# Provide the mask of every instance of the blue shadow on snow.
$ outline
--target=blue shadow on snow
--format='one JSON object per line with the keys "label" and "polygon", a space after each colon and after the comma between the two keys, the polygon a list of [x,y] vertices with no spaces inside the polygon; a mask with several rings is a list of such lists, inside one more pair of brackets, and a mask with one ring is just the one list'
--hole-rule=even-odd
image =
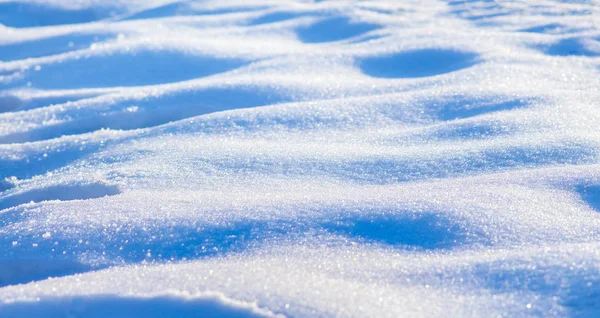
{"label": "blue shadow on snow", "polygon": [[343,40],[357,36],[380,28],[380,26],[371,23],[359,22],[352,22],[348,17],[335,17],[320,21],[306,27],[301,27],[296,30],[298,38],[305,43],[320,43],[338,41]]}
{"label": "blue shadow on snow", "polygon": [[[33,281],[43,280],[52,277],[59,277],[71,275],[79,273],[83,273],[97,268],[75,261],[48,259],[12,259],[9,255],[8,260],[4,259],[0,259],[0,288],[6,286],[27,283]],[[0,313],[2,311],[0,306]],[[6,317],[1,315],[1,317]]]}
{"label": "blue shadow on snow", "polygon": [[517,109],[526,107],[533,103],[533,100],[516,98],[510,99],[492,98],[478,98],[466,99],[454,98],[450,101],[441,103],[441,105],[432,110],[438,119],[445,121],[468,118],[495,112]]}
{"label": "blue shadow on snow", "polygon": [[97,96],[100,93],[85,93],[87,94],[51,96],[46,96],[34,97],[30,99],[21,99],[15,96],[10,95],[0,96],[0,109],[2,108],[2,104],[3,98],[13,99],[15,104],[19,104],[10,111],[24,111],[43,107],[55,105],[64,104],[68,102],[72,102],[83,99]]}
{"label": "blue shadow on snow", "polygon": [[19,179],[28,179],[34,176],[44,174],[59,169],[96,152],[102,148],[113,143],[109,140],[101,144],[100,142],[87,142],[84,144],[76,144],[71,143],[69,146],[54,152],[44,152],[30,153],[26,158],[17,160],[5,159],[0,159],[0,179],[13,176]]}
{"label": "blue shadow on snow", "polygon": [[[540,262],[529,260],[525,258],[517,260],[497,261],[490,263],[482,263],[473,268],[475,275],[474,279],[479,283],[496,292],[503,293],[518,291],[523,292],[530,292],[543,298],[555,298],[565,311],[560,314],[567,317],[590,318],[600,316],[600,280],[592,266],[580,267],[571,262],[547,265],[540,265]],[[529,313],[535,316],[547,316],[547,308],[535,306],[535,302]],[[471,276],[473,272],[466,275]],[[580,264],[581,260],[576,262]],[[462,272],[457,274],[461,276]]]}
{"label": "blue shadow on snow", "polygon": [[114,11],[114,8],[101,7],[92,9],[90,8],[74,10],[53,6],[19,2],[5,2],[0,4],[0,23],[10,27],[20,28],[83,23],[95,21],[105,18],[110,17]]}
{"label": "blue shadow on snow", "polygon": [[30,40],[22,42],[0,45],[0,61],[8,61],[47,56],[74,51],[80,49],[89,48],[91,44],[108,40],[114,38],[114,36],[98,34],[68,34],[70,35],[59,36],[35,40]]}
{"label": "blue shadow on snow", "polygon": [[0,95],[0,113],[8,112],[17,110],[23,106],[24,102],[19,98],[14,96],[8,95]]}
{"label": "blue shadow on snow", "polygon": [[559,41],[551,45],[546,47],[542,47],[542,51],[548,55],[557,56],[582,56],[591,57],[600,56],[600,51],[592,50],[585,45],[584,39],[580,38],[567,38]]}
{"label": "blue shadow on snow", "polygon": [[83,109],[77,113],[77,117],[73,116],[70,120],[55,125],[45,126],[25,132],[17,133],[0,137],[0,143],[12,143],[29,142],[56,138],[66,135],[73,135],[91,132],[104,128],[128,130],[152,127],[184,119],[216,112],[230,110],[268,105],[281,102],[291,101],[292,99],[282,94],[265,90],[259,87],[232,86],[230,87],[214,87],[176,92],[154,97],[148,97],[140,99],[130,99],[117,102],[99,115],[97,110],[87,111]]}
{"label": "blue shadow on snow", "polygon": [[557,34],[564,33],[564,32],[568,27],[562,24],[556,23],[550,23],[548,24],[544,24],[527,28],[519,30],[519,32],[537,33],[550,34]]}
{"label": "blue shadow on snow", "polygon": [[0,210],[6,209],[26,203],[33,202],[37,202],[53,200],[67,201],[72,200],[82,200],[119,194],[120,192],[116,186],[107,185],[99,183],[89,183],[87,184],[80,184],[58,185],[40,189],[36,189],[6,196],[0,202]]}
{"label": "blue shadow on snow", "polygon": [[[41,235],[48,230],[20,227],[42,216],[35,212],[21,209],[14,209],[0,214],[0,258],[27,263],[69,264],[79,262],[82,255],[97,255],[93,267],[98,268],[117,263],[162,262],[198,259],[242,252],[250,248],[258,248],[266,242],[281,239],[302,239],[309,235],[335,234],[357,243],[376,244],[399,249],[418,250],[428,250],[447,249],[471,243],[482,243],[481,238],[442,213],[393,213],[385,212],[359,214],[354,211],[341,211],[334,216],[325,216],[321,218],[299,218],[292,220],[277,220],[271,221],[249,220],[212,224],[200,224],[191,220],[170,224],[160,220],[149,220],[135,225],[115,221],[108,224],[69,224],[53,230],[51,239],[41,239]],[[22,283],[57,275],[57,268],[41,268],[3,279],[12,283]],[[67,269],[74,268],[70,264]]]}
{"label": "blue shadow on snow", "polygon": [[123,20],[151,19],[168,17],[179,16],[210,15],[223,14],[258,10],[265,8],[261,6],[241,7],[235,7],[237,6],[212,9],[204,9],[200,6],[196,7],[192,6],[185,2],[180,1],[142,10],[124,18]]}
{"label": "blue shadow on snow", "polygon": [[175,16],[186,15],[191,15],[192,13],[189,7],[186,3],[180,2],[177,2],[143,10],[125,18],[124,20],[149,19]]}
{"label": "blue shadow on snow", "polygon": [[577,187],[576,186],[576,190],[584,201],[591,207],[595,210],[600,212],[600,185],[581,185]]}
{"label": "blue shadow on snow", "polygon": [[432,76],[448,73],[456,71],[473,66],[479,62],[478,55],[470,52],[464,52],[446,49],[421,49],[401,52],[389,55],[375,56],[363,58],[358,61],[358,65],[363,72],[370,76],[380,78],[414,78]]}
{"label": "blue shadow on snow", "polygon": [[382,215],[366,216],[355,218],[350,217],[323,225],[328,231],[362,241],[366,242],[377,243],[393,246],[400,246],[413,247],[428,250],[451,248],[459,242],[463,242],[465,238],[460,227],[437,214],[432,214],[397,216],[398,215]]}
{"label": "blue shadow on snow", "polygon": [[62,89],[95,88],[122,86],[135,86],[160,84],[183,81],[212,75],[232,70],[250,63],[247,61],[236,59],[193,55],[172,51],[141,51],[139,52],[116,52],[111,54],[77,58],[68,60],[58,63],[43,65],[40,70],[30,69],[24,72],[24,78],[7,85],[9,88],[23,86],[29,81],[32,88],[45,89]]}
{"label": "blue shadow on snow", "polygon": [[279,22],[291,19],[305,15],[305,13],[293,12],[272,12],[263,15],[253,20],[248,24],[252,25],[256,25],[272,23]]}
{"label": "blue shadow on snow", "polygon": [[226,303],[216,298],[201,298],[189,299],[166,296],[147,298],[123,297],[108,295],[98,295],[94,296],[84,296],[57,298],[44,298],[35,302],[17,302],[6,304],[0,304],[0,311],[7,317],[42,317],[46,318],[73,317],[99,318],[104,317],[120,318],[137,317],[157,318],[172,317],[189,318],[196,317],[211,318],[228,317],[243,318],[266,317],[250,309]]}
{"label": "blue shadow on snow", "polygon": [[428,136],[437,139],[452,140],[465,139],[481,139],[506,135],[513,133],[517,130],[515,127],[507,124],[499,124],[494,122],[480,121],[475,122],[461,123],[448,123],[440,127],[436,127]]}

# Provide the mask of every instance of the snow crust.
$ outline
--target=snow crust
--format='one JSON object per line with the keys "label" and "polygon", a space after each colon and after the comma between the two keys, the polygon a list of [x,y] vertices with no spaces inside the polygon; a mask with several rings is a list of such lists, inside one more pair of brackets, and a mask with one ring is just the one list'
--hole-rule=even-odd
{"label": "snow crust", "polygon": [[446,317],[551,316],[597,317],[600,313],[600,5],[594,1],[304,1],[192,1],[0,0],[0,317],[167,317],[274,317]]}

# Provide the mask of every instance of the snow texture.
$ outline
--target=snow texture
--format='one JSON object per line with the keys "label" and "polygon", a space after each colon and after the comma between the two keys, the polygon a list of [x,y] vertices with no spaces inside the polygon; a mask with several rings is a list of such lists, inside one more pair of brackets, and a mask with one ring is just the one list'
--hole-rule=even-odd
{"label": "snow texture", "polygon": [[204,1],[0,0],[0,317],[314,317],[521,317],[599,317],[600,309],[600,3],[594,0],[470,1],[344,1],[258,0]]}

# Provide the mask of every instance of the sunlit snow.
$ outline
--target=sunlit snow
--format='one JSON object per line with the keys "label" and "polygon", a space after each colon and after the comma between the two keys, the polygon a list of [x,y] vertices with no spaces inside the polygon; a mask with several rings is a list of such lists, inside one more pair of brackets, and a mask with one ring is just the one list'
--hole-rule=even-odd
{"label": "sunlit snow", "polygon": [[0,0],[0,317],[520,317],[600,317],[600,3],[596,1],[451,1],[153,0]]}

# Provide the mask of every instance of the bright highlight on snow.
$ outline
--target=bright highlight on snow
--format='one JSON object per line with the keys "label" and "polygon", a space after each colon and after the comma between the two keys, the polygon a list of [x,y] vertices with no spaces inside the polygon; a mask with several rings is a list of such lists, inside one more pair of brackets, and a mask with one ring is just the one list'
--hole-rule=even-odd
{"label": "bright highlight on snow", "polygon": [[596,1],[521,1],[331,1],[0,0],[0,317],[520,317],[600,317],[600,4]]}

